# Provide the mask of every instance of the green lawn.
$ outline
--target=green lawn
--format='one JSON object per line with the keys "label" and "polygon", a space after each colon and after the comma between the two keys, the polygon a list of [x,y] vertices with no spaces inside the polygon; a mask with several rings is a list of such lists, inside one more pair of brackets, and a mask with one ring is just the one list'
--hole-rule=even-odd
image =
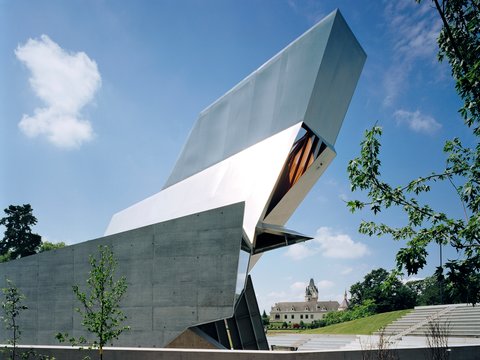
{"label": "green lawn", "polygon": [[372,316],[351,321],[332,325],[317,329],[305,330],[304,333],[327,334],[359,334],[369,335],[383,327],[384,327],[400,317],[413,310],[409,309],[407,310],[402,310],[378,314]]}
{"label": "green lawn", "polygon": [[351,321],[332,325],[321,328],[305,330],[269,330],[268,334],[277,333],[297,333],[330,334],[346,334],[369,335],[404,315],[411,311],[411,309],[402,310],[378,314],[372,316]]}

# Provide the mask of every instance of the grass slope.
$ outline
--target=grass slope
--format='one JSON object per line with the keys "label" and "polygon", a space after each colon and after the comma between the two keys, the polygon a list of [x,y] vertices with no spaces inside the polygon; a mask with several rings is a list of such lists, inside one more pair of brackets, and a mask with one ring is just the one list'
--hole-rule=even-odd
{"label": "grass slope", "polygon": [[384,327],[400,317],[413,310],[409,309],[407,310],[402,310],[378,314],[372,316],[351,321],[310,330],[303,331],[303,333],[326,334],[346,334],[369,335],[383,327]]}

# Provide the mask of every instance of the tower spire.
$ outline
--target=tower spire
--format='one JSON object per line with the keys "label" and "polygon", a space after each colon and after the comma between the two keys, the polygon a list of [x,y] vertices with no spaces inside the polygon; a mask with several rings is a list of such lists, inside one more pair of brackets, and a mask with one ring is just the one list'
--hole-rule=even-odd
{"label": "tower spire", "polygon": [[318,289],[315,285],[313,278],[311,278],[309,284],[306,289],[305,294],[305,301],[309,302],[310,301],[318,301]]}

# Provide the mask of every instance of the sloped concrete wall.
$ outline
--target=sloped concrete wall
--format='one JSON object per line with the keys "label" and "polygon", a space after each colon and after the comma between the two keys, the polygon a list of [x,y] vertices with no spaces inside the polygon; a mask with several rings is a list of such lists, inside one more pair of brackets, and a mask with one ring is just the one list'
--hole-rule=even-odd
{"label": "sloped concrete wall", "polygon": [[[162,347],[190,326],[232,316],[234,305],[237,271],[242,234],[244,204],[240,203],[90,241],[0,264],[0,286],[5,287],[6,279],[11,279],[26,297],[24,304],[29,308],[20,314],[21,344],[59,345],[54,335],[59,332],[66,332],[76,337],[80,336],[89,337],[81,325],[81,319],[75,308],[80,306],[72,291],[72,285],[77,284],[83,289],[90,269],[89,255],[98,253],[98,245],[109,245],[118,261],[116,274],[127,278],[128,290],[120,306],[128,318],[124,324],[131,326],[131,330],[121,335],[115,346]],[[1,326],[0,331],[0,342],[4,344],[10,336]]]}

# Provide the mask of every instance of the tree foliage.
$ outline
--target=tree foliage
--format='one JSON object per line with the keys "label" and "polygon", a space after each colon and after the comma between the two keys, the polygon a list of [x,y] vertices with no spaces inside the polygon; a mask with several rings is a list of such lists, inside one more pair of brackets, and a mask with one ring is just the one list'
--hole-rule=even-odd
{"label": "tree foliage", "polygon": [[48,241],[42,241],[38,251],[40,253],[42,252],[54,250],[62,248],[66,246],[64,242],[53,243]]}
{"label": "tree foliage", "polygon": [[366,299],[362,304],[356,304],[352,306],[347,310],[341,311],[334,311],[326,313],[323,318],[318,321],[318,327],[322,327],[344,322],[358,319],[373,315],[376,313],[377,307],[374,301],[370,299]]}
{"label": "tree foliage", "polygon": [[409,288],[415,293],[416,297],[416,305],[421,306],[446,304],[455,302],[448,296],[448,293],[444,293],[444,284],[440,282],[436,276],[430,276],[420,280],[408,281],[405,285]]}
{"label": "tree foliage", "polygon": [[[127,289],[127,285],[125,277],[115,280],[114,277],[117,262],[112,252],[108,246],[99,246],[99,259],[91,255],[90,260],[91,269],[87,281],[87,292],[83,292],[78,285],[73,285],[73,291],[82,306],[76,309],[82,317],[82,324],[86,330],[95,335],[96,339],[88,345],[92,348],[99,348],[99,358],[103,360],[103,348],[107,344],[118,338],[122,332],[130,328],[122,324],[127,318],[120,309],[120,302]],[[68,340],[74,345],[87,343],[86,338],[81,338],[77,339],[66,334],[57,334],[57,339],[61,342]]]}
{"label": "tree foliage", "polygon": [[37,234],[32,233],[31,227],[37,223],[37,219],[32,213],[33,210],[30,204],[26,204],[22,205],[11,205],[3,211],[7,215],[0,220],[0,225],[4,225],[6,228],[3,239],[0,243],[0,254],[5,261],[11,260],[30,255],[35,254],[40,246],[41,241],[41,237]]}
{"label": "tree foliage", "polygon": [[393,276],[383,268],[372,270],[372,271],[365,276],[363,281],[353,284],[350,289],[351,296],[350,307],[352,308],[372,302],[374,305],[373,312],[378,313],[399,310],[411,308],[415,305],[416,297],[414,292],[400,281],[397,277]]}
{"label": "tree foliage", "polygon": [[[362,142],[360,156],[350,161],[348,170],[352,191],[361,190],[366,192],[368,200],[364,201],[358,200],[349,201],[348,206],[352,212],[368,208],[374,215],[392,207],[402,208],[408,219],[404,226],[396,227],[383,223],[364,221],[360,224],[359,231],[370,236],[390,235],[394,240],[407,240],[406,246],[397,253],[396,259],[398,272],[406,270],[408,274],[415,274],[426,265],[427,246],[432,243],[451,246],[458,252],[458,258],[446,262],[444,266],[437,269],[437,277],[441,280],[445,277],[450,286],[449,291],[453,297],[460,298],[466,302],[477,303],[480,299],[480,146],[478,140],[480,133],[480,5],[478,0],[447,0],[443,1],[431,0],[442,21],[443,26],[438,38],[439,52],[438,56],[440,61],[447,60],[451,67],[452,75],[456,82],[456,90],[463,101],[463,105],[459,112],[467,127],[471,129],[476,146],[467,148],[458,137],[447,141],[443,149],[446,156],[445,170],[416,178],[404,185],[393,186],[382,180],[380,155],[382,128],[375,126],[366,132]],[[450,183],[464,209],[465,217],[453,217],[447,214],[447,209],[435,209],[419,200],[422,193],[430,192],[432,184],[446,182]]]}
{"label": "tree foliage", "polygon": [[264,326],[268,326],[270,323],[270,319],[268,315],[267,315],[265,310],[264,309],[261,317],[262,319],[262,323]]}
{"label": "tree foliage", "polygon": [[22,304],[25,297],[18,289],[13,282],[7,279],[7,286],[2,289],[4,300],[2,301],[3,319],[6,330],[12,333],[8,343],[12,346],[10,351],[11,359],[15,359],[16,357],[17,344],[20,339],[21,331],[18,322],[18,318],[22,311],[29,308]]}

